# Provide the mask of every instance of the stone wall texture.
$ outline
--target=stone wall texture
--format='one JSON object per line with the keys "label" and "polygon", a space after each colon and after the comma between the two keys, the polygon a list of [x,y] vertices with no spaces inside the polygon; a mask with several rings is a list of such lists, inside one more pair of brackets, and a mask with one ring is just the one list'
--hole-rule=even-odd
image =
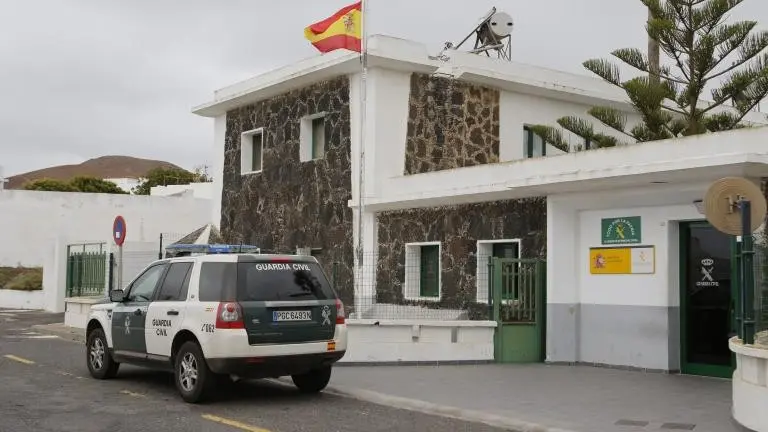
{"label": "stone wall texture", "polygon": [[499,106],[500,94],[498,90],[471,84],[457,80],[414,73],[411,77],[411,83],[404,173],[408,175],[499,162]]}
{"label": "stone wall texture", "polygon": [[[378,214],[378,227],[379,244],[377,268],[376,299],[379,303],[416,304],[436,308],[453,308],[469,310],[471,314],[485,307],[476,303],[476,257],[478,240],[521,239],[522,258],[546,258],[546,197],[518,200],[500,201],[476,204],[386,212]],[[439,302],[412,302],[404,299],[403,286],[405,279],[405,245],[410,242],[440,241],[442,248],[441,258],[442,272],[441,298]]]}
{"label": "stone wall texture", "polygon": [[[336,286],[346,304],[352,304],[353,285],[352,212],[347,203],[351,196],[349,81],[347,77],[338,77],[227,112],[221,231],[225,241],[257,245],[270,253],[296,253],[297,247],[323,248],[318,258],[330,278],[336,275]],[[301,117],[325,111],[325,158],[301,163],[299,154]],[[264,131],[263,172],[240,176],[241,132],[262,127]],[[338,267],[334,273],[333,263],[337,263]]]}

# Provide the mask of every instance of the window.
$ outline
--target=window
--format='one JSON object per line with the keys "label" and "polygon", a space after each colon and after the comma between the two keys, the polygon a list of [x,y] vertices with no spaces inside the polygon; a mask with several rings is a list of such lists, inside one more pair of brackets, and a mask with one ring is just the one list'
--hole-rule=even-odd
{"label": "window", "polygon": [[325,154],[326,135],[325,130],[325,113],[318,113],[302,118],[300,128],[300,160],[303,162],[324,158]]}
{"label": "window", "polygon": [[525,157],[527,158],[542,157],[546,156],[547,147],[546,142],[538,135],[526,126],[524,128],[524,133],[525,141],[524,139]]}
{"label": "window", "polygon": [[515,259],[519,258],[519,245],[516,241],[512,243],[496,243],[492,244],[492,257],[497,258],[511,259]]}
{"label": "window", "polygon": [[405,280],[404,295],[406,299],[423,300],[440,300],[441,273],[441,247],[439,242],[430,242],[428,243],[418,243],[406,244],[405,271]]}
{"label": "window", "polygon": [[160,279],[167,266],[163,264],[153,266],[148,269],[137,278],[132,285],[125,301],[130,302],[150,302]]}
{"label": "window", "polygon": [[264,139],[263,128],[259,128],[251,131],[244,132],[241,136],[241,175],[258,173],[263,170],[263,155]]}
{"label": "window", "polygon": [[193,263],[189,262],[184,262],[171,264],[160,290],[157,301],[181,301],[186,300],[189,281],[189,276]]}
{"label": "window", "polygon": [[439,261],[440,255],[439,246],[435,245],[421,246],[420,267],[420,297],[439,297]]}
{"label": "window", "polygon": [[[479,303],[488,303],[490,296],[490,283],[493,276],[489,271],[489,266],[490,258],[494,257],[506,259],[519,259],[521,256],[521,247],[519,239],[501,239],[497,240],[481,240],[477,242],[476,296]],[[514,276],[519,270],[519,264],[513,264],[509,263],[503,274],[509,274],[513,276],[509,286],[503,285],[508,288],[505,288],[502,294],[502,299],[513,299],[517,288],[517,280]]]}
{"label": "window", "polygon": [[325,125],[324,118],[320,117],[312,120],[312,159],[318,159],[324,157],[325,143]]}
{"label": "window", "polygon": [[200,302],[208,302],[231,301],[235,300],[237,271],[236,263],[232,262],[206,262],[202,263],[199,280],[199,293],[198,297]]}
{"label": "window", "polygon": [[320,300],[333,299],[334,294],[326,277],[319,265],[314,263],[282,263],[278,264],[268,263],[238,263],[238,301],[260,301]]}

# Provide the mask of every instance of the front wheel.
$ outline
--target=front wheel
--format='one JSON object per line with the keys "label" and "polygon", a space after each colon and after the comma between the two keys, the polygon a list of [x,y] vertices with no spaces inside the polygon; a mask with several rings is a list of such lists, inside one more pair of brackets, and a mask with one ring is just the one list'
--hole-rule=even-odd
{"label": "front wheel", "polygon": [[215,377],[209,369],[205,360],[201,348],[194,342],[186,342],[181,347],[175,357],[174,371],[176,386],[184,401],[191,403],[198,403],[203,401],[209,394]]}
{"label": "front wheel", "polygon": [[104,331],[100,328],[94,330],[88,335],[86,347],[87,366],[91,376],[97,379],[107,379],[114,378],[118,371],[120,364],[114,361],[109,351]]}
{"label": "front wheel", "polygon": [[326,366],[319,369],[315,369],[303,374],[297,375],[292,375],[292,380],[301,393],[316,393],[321,391],[326,387],[330,380],[332,368],[331,366]]}

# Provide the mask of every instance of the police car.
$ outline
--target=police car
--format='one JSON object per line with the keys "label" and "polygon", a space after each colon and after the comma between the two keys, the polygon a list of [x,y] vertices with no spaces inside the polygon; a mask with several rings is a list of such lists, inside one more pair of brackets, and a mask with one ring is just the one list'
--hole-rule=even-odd
{"label": "police car", "polygon": [[203,401],[214,387],[239,379],[290,376],[301,392],[320,392],[328,384],[333,364],[344,356],[347,345],[347,332],[343,305],[315,258],[310,256],[247,254],[239,253],[208,253],[201,255],[161,259],[152,263],[122,290],[110,291],[109,302],[91,307],[86,333],[87,368],[95,379],[115,378],[121,363],[173,371],[177,388],[184,400],[193,403]]}

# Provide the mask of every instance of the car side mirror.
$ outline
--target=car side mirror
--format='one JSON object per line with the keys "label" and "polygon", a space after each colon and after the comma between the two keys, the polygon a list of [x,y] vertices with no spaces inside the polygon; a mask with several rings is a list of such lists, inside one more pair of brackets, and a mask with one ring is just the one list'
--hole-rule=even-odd
{"label": "car side mirror", "polygon": [[109,297],[110,301],[113,302],[122,302],[124,299],[125,295],[125,291],[123,290],[116,289],[111,291],[110,290]]}

